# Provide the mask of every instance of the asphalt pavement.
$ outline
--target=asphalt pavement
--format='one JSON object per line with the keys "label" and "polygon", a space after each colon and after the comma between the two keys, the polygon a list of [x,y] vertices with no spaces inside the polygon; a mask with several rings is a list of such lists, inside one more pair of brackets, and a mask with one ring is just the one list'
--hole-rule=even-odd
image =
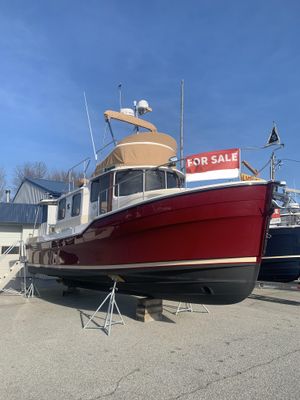
{"label": "asphalt pavement", "polygon": [[106,294],[85,290],[62,297],[62,288],[54,283],[46,288],[40,287],[41,298],[26,299],[22,297],[5,294],[0,294],[0,400],[59,400],[142,399],[165,400],[220,399],[224,400],[283,399],[300,399],[300,292],[296,286],[290,290],[269,286],[255,289],[252,295],[242,303],[228,306],[208,306],[209,314],[199,305],[193,305],[194,311],[175,314],[178,303],[164,302],[163,320],[144,323],[135,320],[136,297],[117,295],[117,301],[126,325],[112,325],[111,335],[107,336],[98,326],[103,324],[104,312],[99,313],[96,320],[97,324],[91,323],[87,329],[83,329],[84,324],[100,303]]}

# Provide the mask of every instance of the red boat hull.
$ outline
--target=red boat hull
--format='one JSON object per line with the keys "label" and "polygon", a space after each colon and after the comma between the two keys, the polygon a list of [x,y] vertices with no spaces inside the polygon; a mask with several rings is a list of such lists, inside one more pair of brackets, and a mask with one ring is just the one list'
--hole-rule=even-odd
{"label": "red boat hull", "polygon": [[31,272],[40,272],[63,278],[66,284],[105,290],[111,286],[109,275],[119,275],[123,281],[118,283],[119,291],[168,299],[211,304],[227,304],[241,301],[250,294],[255,284],[259,270],[271,209],[271,202],[273,187],[271,183],[254,183],[229,186],[219,186],[188,191],[156,199],[105,215],[91,223],[82,234],[52,241],[28,243],[28,263]]}

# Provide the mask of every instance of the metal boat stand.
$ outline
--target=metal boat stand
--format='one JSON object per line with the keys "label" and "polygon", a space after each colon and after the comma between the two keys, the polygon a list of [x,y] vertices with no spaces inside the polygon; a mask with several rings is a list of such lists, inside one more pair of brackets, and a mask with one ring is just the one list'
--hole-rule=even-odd
{"label": "metal boat stand", "polygon": [[[182,302],[179,302],[177,309],[175,313],[175,315],[177,315],[182,312],[193,312],[192,304],[190,303],[184,303],[185,305],[185,307],[181,306]],[[202,313],[209,313],[209,311],[205,305],[201,304],[201,305],[204,310]]]}
{"label": "metal boat stand", "polygon": [[[29,276],[28,277],[27,263],[27,259],[23,260],[24,265],[23,272],[23,287],[24,297],[27,298],[32,298],[36,296],[40,297],[40,294],[38,289],[34,282],[34,278]],[[28,285],[29,282],[27,281],[30,281],[30,284]]]}
{"label": "metal boat stand", "polygon": [[[106,302],[109,301],[104,326],[98,328],[102,329],[108,336],[110,336],[111,330],[112,325],[119,324],[125,325],[125,323],[123,319],[116,301],[115,296],[115,292],[118,290],[116,286],[117,282],[118,281],[114,280],[114,283],[112,288],[110,288],[110,292],[105,298],[93,314],[89,319],[87,323],[84,325],[83,329],[86,329],[97,313]],[[114,307],[115,307],[120,318],[121,319],[117,321],[113,321],[112,318]]]}
{"label": "metal boat stand", "polygon": [[36,296],[40,297],[40,295],[39,291],[37,287],[34,283],[33,280],[28,287],[26,289],[24,295],[27,298],[32,298]]}

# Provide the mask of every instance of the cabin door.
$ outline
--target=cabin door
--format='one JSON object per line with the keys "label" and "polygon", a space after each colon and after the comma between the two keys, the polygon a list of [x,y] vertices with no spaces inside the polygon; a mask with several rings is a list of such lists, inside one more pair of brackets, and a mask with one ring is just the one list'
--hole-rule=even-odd
{"label": "cabin door", "polygon": [[112,210],[112,201],[113,181],[112,183],[113,174],[109,173],[105,175],[102,175],[99,179],[100,188],[99,199],[99,214],[103,214]]}

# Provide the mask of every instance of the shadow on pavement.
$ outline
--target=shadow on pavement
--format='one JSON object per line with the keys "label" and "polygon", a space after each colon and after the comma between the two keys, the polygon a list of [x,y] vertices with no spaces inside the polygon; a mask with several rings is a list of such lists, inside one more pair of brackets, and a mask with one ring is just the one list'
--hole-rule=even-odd
{"label": "shadow on pavement", "polygon": [[300,301],[296,301],[278,298],[269,296],[253,294],[253,293],[248,297],[252,299],[259,300],[269,302],[277,303],[294,306],[300,306]]}

